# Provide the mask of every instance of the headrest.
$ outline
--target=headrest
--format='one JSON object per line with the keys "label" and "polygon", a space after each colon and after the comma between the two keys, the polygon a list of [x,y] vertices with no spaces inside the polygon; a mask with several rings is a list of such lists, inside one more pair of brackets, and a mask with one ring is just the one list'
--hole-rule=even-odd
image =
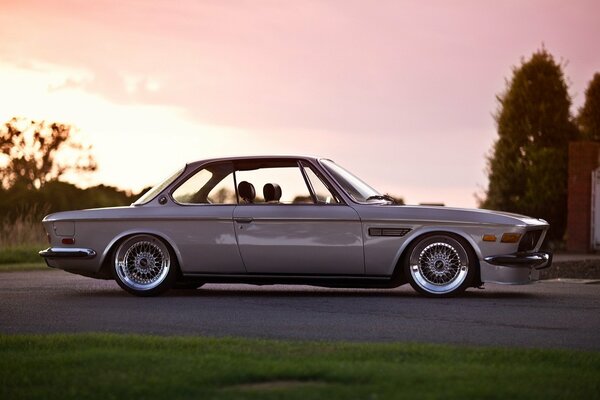
{"label": "headrest", "polygon": [[255,198],[256,194],[254,186],[250,183],[246,181],[243,181],[239,183],[238,188],[238,193],[241,198],[246,201],[250,203],[252,203]]}
{"label": "headrest", "polygon": [[275,201],[279,201],[281,197],[282,193],[282,191],[279,185],[277,184],[272,183],[268,183],[264,185],[263,190],[263,194],[265,201],[266,202]]}

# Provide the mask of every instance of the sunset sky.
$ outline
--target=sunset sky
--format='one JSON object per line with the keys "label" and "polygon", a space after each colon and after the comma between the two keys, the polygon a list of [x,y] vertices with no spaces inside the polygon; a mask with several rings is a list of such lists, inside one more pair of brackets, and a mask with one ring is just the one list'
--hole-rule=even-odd
{"label": "sunset sky", "polygon": [[514,66],[543,45],[559,60],[564,60],[575,110],[582,105],[586,84],[600,68],[600,1],[528,0],[510,1],[306,1],[206,1],[0,0],[0,122],[16,116],[75,124],[83,140],[93,145],[99,170],[88,183],[104,183],[135,190],[153,184],[187,161],[227,155],[277,154],[310,154],[328,157],[347,167],[379,190],[404,197],[407,203],[440,202],[453,206],[476,206],[474,194],[486,188],[486,157],[496,136],[493,114],[497,107],[496,95],[502,92]]}

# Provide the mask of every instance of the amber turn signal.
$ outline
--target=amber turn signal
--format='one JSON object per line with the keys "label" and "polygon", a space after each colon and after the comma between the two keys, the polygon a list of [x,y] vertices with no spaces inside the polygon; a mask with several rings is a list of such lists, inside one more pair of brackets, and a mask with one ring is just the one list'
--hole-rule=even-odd
{"label": "amber turn signal", "polygon": [[490,242],[495,242],[497,239],[495,235],[489,234],[485,234],[487,235],[483,235],[483,241]]}
{"label": "amber turn signal", "polygon": [[517,243],[519,240],[521,236],[521,234],[519,233],[505,233],[502,235],[501,242],[506,243]]}

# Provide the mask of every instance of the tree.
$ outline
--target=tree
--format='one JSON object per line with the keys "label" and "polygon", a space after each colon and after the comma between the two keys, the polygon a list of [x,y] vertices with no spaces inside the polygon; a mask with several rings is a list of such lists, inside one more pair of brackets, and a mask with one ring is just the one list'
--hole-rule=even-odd
{"label": "tree", "polygon": [[11,118],[0,130],[0,185],[5,188],[10,188],[16,185],[22,186],[28,189],[40,188],[50,181],[59,179],[69,172],[90,172],[96,170],[96,164],[91,154],[91,146],[85,146],[73,138],[73,128],[65,124],[30,121],[23,118]]}
{"label": "tree", "polygon": [[120,190],[118,188],[102,185],[82,189],[70,183],[58,181],[49,181],[42,188],[35,190],[30,190],[20,184],[5,190],[0,188],[0,230],[3,224],[10,224],[16,220],[23,219],[40,221],[45,214],[61,211],[78,209],[107,207],[129,205],[138,198],[139,194],[135,195],[129,192]]}
{"label": "tree", "polygon": [[600,141],[600,73],[596,73],[590,82],[585,92],[585,101],[584,106],[579,109],[579,113],[577,118],[577,122],[583,138],[589,140]]}
{"label": "tree", "polygon": [[488,169],[489,185],[482,207],[525,214],[546,219],[552,225],[548,236],[552,239],[561,239],[564,233],[566,224],[568,142],[577,138],[578,132],[570,113],[571,102],[561,65],[557,64],[552,55],[543,48],[533,54],[529,61],[522,60],[519,68],[513,68],[512,78],[507,83],[506,91],[498,97],[499,107],[495,116],[499,136],[488,159]]}

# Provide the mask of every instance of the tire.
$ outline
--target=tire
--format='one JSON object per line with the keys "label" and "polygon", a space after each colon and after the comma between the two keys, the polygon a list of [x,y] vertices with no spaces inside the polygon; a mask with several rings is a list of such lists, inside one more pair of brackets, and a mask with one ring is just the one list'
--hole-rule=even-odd
{"label": "tire", "polygon": [[117,248],[113,257],[113,270],[115,279],[121,288],[132,294],[139,296],[153,296],[164,292],[172,287],[177,276],[177,266],[171,250],[163,241],[152,235],[142,234],[126,238]]}
{"label": "tire", "polygon": [[473,281],[478,265],[473,250],[462,238],[449,234],[440,233],[424,236],[411,245],[408,249],[404,265],[404,273],[411,286],[418,292],[429,297],[448,297],[462,293]]}

